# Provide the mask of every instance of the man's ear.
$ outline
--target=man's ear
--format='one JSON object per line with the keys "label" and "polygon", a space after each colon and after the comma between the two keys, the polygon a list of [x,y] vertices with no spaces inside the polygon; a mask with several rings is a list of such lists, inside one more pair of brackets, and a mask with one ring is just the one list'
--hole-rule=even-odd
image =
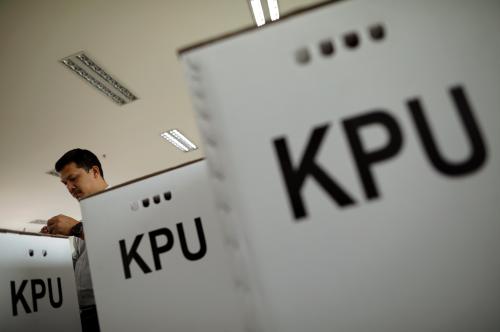
{"label": "man's ear", "polygon": [[96,178],[100,177],[100,174],[99,167],[95,165],[93,167],[92,165],[91,171],[94,178]]}

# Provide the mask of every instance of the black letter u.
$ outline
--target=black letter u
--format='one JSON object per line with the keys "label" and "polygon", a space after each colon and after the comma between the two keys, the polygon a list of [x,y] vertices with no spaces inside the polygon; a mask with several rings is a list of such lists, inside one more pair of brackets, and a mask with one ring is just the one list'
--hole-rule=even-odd
{"label": "black letter u", "polygon": [[407,104],[428,157],[432,165],[440,172],[449,176],[459,176],[476,171],[484,164],[487,156],[485,144],[478,125],[474,117],[473,113],[466,96],[464,90],[461,86],[455,86],[450,89],[450,93],[463,125],[467,133],[472,149],[472,151],[468,158],[459,162],[450,162],[444,159],[437,147],[436,143],[421,105],[420,101],[417,98],[409,100]]}
{"label": "black letter u", "polygon": [[58,296],[58,302],[54,301],[54,299],[52,287],[52,281],[49,277],[48,280],[49,298],[51,306],[54,308],[58,308],[61,307],[63,300],[63,296],[61,286],[61,280],[58,276],[57,280]]}
{"label": "black letter u", "polygon": [[197,253],[191,253],[188,248],[186,239],[182,223],[179,223],[176,225],[183,254],[187,259],[192,261],[201,259],[205,255],[207,250],[205,238],[203,231],[203,228],[201,222],[201,218],[195,218],[196,229],[200,245],[200,248]]}

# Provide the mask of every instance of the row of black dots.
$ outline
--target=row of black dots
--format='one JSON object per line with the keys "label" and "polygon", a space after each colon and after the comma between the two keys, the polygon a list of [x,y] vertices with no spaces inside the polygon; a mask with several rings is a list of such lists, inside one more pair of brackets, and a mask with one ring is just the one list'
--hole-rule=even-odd
{"label": "row of black dots", "polygon": [[[31,257],[35,256],[34,255],[34,251],[33,249],[29,249],[28,251],[28,255]],[[46,250],[42,250],[42,256],[45,257],[47,256],[47,252]]]}
{"label": "row of black dots", "polygon": [[[361,40],[360,35],[356,32],[347,32],[342,36],[343,43],[345,48],[350,49],[355,49],[360,46]],[[386,36],[386,32],[384,26],[381,24],[374,24],[368,28],[368,34],[371,40],[377,42],[383,40]],[[333,41],[329,39],[319,42],[319,49],[322,55],[327,57],[332,56],[335,52],[335,47]],[[300,64],[308,64],[311,60],[311,55],[309,49],[304,47],[297,51],[295,55],[296,61]]]}
{"label": "row of black dots", "polygon": [[[166,201],[170,201],[172,198],[172,194],[170,191],[168,192],[163,193],[163,195],[157,195],[153,196],[152,200],[155,204],[159,204],[161,201],[161,196],[163,196],[163,199]],[[150,199],[148,198],[146,198],[142,200],[142,206],[146,208],[150,206]]]}

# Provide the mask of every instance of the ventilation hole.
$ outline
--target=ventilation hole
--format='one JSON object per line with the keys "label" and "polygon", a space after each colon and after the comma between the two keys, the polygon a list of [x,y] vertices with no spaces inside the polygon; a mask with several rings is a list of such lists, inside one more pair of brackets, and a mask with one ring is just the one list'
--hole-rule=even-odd
{"label": "ventilation hole", "polygon": [[167,200],[171,200],[172,196],[171,192],[169,191],[170,192],[165,192],[164,195],[164,199]]}
{"label": "ventilation hole", "polygon": [[155,204],[159,204],[160,202],[160,197],[159,195],[155,195],[153,198],[153,200]]}
{"label": "ventilation hole", "polygon": [[327,40],[320,42],[320,50],[323,55],[327,56],[331,56],[334,52],[334,46],[332,42],[333,41]]}
{"label": "ventilation hole", "polygon": [[213,147],[216,147],[217,146],[216,141],[213,139],[214,138],[208,135],[205,135],[205,139],[207,144]]}
{"label": "ventilation hole", "polygon": [[145,208],[149,207],[150,203],[149,199],[144,199],[142,200],[142,204]]}
{"label": "ventilation hole", "polygon": [[30,257],[34,256],[34,250],[33,249],[29,249],[29,255]]}
{"label": "ventilation hole", "polygon": [[42,252],[43,257],[46,257],[47,256],[47,252],[48,251],[44,250]]}
{"label": "ventilation hole", "polygon": [[369,33],[372,39],[375,40],[381,40],[385,38],[385,30],[383,26],[384,25],[378,24],[376,25],[374,25],[369,28]]}
{"label": "ventilation hole", "polygon": [[218,170],[214,170],[214,173],[213,171],[215,177],[220,181],[223,181],[225,177],[224,178],[224,174],[221,171],[217,169]]}
{"label": "ventilation hole", "polygon": [[302,48],[298,50],[295,55],[296,59],[297,62],[301,64],[305,64],[309,62],[310,60],[310,54],[308,49],[306,48]]}
{"label": "ventilation hole", "polygon": [[136,200],[135,202],[132,202],[131,205],[131,210],[133,211],[137,211],[139,208],[139,204]]}
{"label": "ventilation hole", "polygon": [[344,35],[344,42],[346,47],[349,48],[354,48],[358,47],[360,42],[358,34],[354,32],[350,33],[346,33],[348,34]]}
{"label": "ventilation hole", "polygon": [[204,120],[210,120],[210,116],[208,111],[205,109],[199,109],[198,112]]}

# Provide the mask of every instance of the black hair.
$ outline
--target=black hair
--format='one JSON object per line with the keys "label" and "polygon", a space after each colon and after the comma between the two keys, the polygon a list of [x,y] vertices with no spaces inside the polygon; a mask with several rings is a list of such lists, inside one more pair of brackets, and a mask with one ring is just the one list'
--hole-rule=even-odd
{"label": "black hair", "polygon": [[100,162],[95,154],[88,150],[77,148],[67,152],[56,162],[55,167],[55,171],[59,172],[67,165],[73,162],[77,165],[77,167],[85,169],[87,172],[94,166],[98,166],[99,172],[104,179],[102,167]]}

